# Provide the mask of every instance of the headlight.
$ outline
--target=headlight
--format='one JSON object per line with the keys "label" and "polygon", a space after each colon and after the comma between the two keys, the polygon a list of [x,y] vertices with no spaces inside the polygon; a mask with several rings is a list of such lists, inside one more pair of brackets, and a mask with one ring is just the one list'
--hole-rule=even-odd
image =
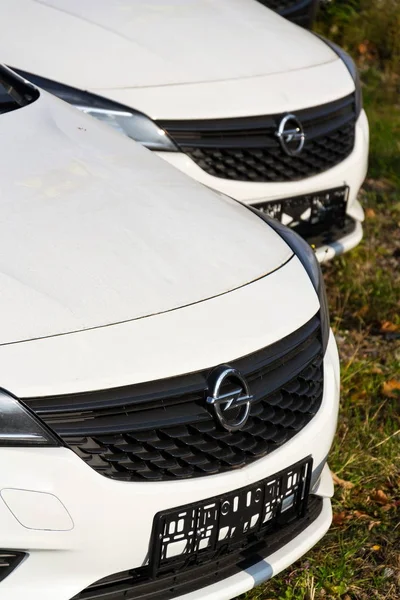
{"label": "headlight", "polygon": [[339,57],[343,61],[345,65],[352,77],[355,84],[356,106],[356,117],[358,118],[362,109],[363,105],[362,90],[360,77],[358,69],[352,57],[339,46],[333,42],[322,36],[318,34],[315,34],[333,50]]}
{"label": "headlight", "polygon": [[287,227],[276,220],[271,218],[252,207],[248,206],[251,210],[270,225],[284,240],[292,250],[302,264],[310,278],[313,285],[318,295],[320,306],[321,331],[323,350],[324,355],[329,340],[330,328],[329,310],[328,305],[324,281],[321,269],[314,252],[307,242],[292,229]]}
{"label": "headlight", "polygon": [[3,390],[0,390],[0,446],[59,446],[61,443],[56,436],[29,411],[23,404]]}
{"label": "headlight", "polygon": [[48,92],[53,94],[84,112],[106,123],[119,132],[131,138],[152,150],[176,151],[177,148],[165,131],[144,114],[97,95],[64,85],[20,70],[14,69],[22,77]]}

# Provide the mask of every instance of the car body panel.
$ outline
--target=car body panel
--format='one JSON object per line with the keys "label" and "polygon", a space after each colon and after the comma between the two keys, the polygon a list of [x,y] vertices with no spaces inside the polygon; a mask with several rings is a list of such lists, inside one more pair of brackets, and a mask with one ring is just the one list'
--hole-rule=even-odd
{"label": "car body panel", "polygon": [[116,325],[16,344],[0,346],[0,362],[3,372],[2,387],[22,397],[57,395],[116,387],[170,377],[211,367],[244,356],[281,339],[300,327],[315,315],[319,307],[318,297],[300,261],[294,256],[285,266],[264,278],[224,295],[177,310]]}
{"label": "car body panel", "polygon": [[[171,0],[167,3],[161,3],[157,0],[114,0],[85,0],[3,0],[0,7],[0,20],[7,18],[8,26],[4,31],[0,43],[2,59],[5,63],[79,88],[92,89],[108,87],[138,87],[224,80],[302,69],[315,64],[328,63],[337,59],[336,55],[316,38],[295,27],[253,0],[220,0],[212,2],[205,0]],[[21,37],[31,40],[28,54],[21,43]],[[54,71],[54,53],[57,57],[57,72]]]}
{"label": "car body panel", "polygon": [[112,324],[170,310],[228,292],[257,279],[280,267],[292,256],[291,250],[263,221],[238,203],[218,196],[166,164],[149,151],[44,92],[41,97],[31,105],[0,117],[0,136],[13,141],[3,158],[0,202],[3,231],[0,241],[0,343],[8,343]]}
{"label": "car body panel", "polygon": [[[341,60],[337,59],[327,64],[314,66],[304,69],[274,74],[227,81],[198,83],[178,86],[157,86],[150,88],[132,88],[116,89],[103,87],[95,92],[100,95],[143,112],[154,119],[167,120],[238,118],[245,116],[252,116],[276,114],[282,114],[321,105],[346,96],[355,91],[354,82]],[[57,74],[54,69],[53,78]]]}

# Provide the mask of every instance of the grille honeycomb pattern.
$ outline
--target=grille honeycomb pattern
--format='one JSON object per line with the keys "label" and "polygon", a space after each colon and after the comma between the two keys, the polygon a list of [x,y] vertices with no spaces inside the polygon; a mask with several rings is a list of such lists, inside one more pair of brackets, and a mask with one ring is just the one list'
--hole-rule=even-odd
{"label": "grille honeycomb pattern", "polygon": [[246,379],[253,397],[249,419],[241,431],[229,432],[220,425],[213,408],[207,404],[210,370],[118,388],[76,394],[27,399],[23,399],[88,465],[104,476],[123,481],[158,481],[198,477],[239,468],[266,455],[288,441],[310,421],[319,409],[323,391],[323,355],[319,314],[299,329],[277,342],[231,362],[230,366],[240,371]]}
{"label": "grille honeycomb pattern", "polygon": [[202,169],[210,175],[223,179],[251,182],[287,182],[300,180],[322,173],[343,161],[354,149],[356,113],[355,96],[351,95],[323,105],[293,112],[302,125],[305,135],[305,144],[300,154],[289,156],[283,149],[277,137],[279,126],[285,114],[209,120],[159,121],[158,123],[184,152]]}
{"label": "grille honeycomb pattern", "polygon": [[101,435],[94,437],[70,438],[67,442],[87,464],[111,478],[129,481],[133,479],[155,480],[188,478],[201,475],[214,474],[241,467],[264,456],[286,442],[305,426],[318,411],[322,399],[323,381],[322,356],[318,356],[298,376],[271,395],[253,404],[250,418],[242,431],[230,432],[218,428],[213,417],[198,423],[160,428],[155,430],[115,435]]}
{"label": "grille honeycomb pattern", "polygon": [[351,153],[354,146],[354,125],[350,123],[320,138],[307,142],[301,154],[296,156],[288,156],[278,144],[269,148],[219,149],[186,148],[185,152],[207,173],[216,177],[232,180],[260,182],[284,182],[300,180],[323,172],[333,167],[341,162]]}

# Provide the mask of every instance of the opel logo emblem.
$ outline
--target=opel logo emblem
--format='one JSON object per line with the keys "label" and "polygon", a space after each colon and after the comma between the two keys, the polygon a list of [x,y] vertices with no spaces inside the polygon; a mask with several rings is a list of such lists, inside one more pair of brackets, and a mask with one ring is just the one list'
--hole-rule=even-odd
{"label": "opel logo emblem", "polygon": [[244,427],[249,417],[251,404],[253,397],[250,393],[249,388],[247,383],[239,371],[226,365],[222,365],[213,371],[210,376],[208,381],[209,387],[209,395],[206,402],[213,407],[217,420],[223,427],[229,431],[237,431]]}
{"label": "opel logo emblem", "polygon": [[292,114],[287,114],[281,121],[276,135],[280,142],[282,148],[285,153],[290,156],[294,156],[300,154],[304,146],[305,140],[305,134],[302,126],[299,120]]}

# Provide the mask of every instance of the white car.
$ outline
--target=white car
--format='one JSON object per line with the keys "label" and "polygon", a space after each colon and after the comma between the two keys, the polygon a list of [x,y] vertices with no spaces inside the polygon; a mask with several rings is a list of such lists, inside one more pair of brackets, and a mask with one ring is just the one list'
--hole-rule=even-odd
{"label": "white car", "polygon": [[0,39],[0,53],[5,63],[24,72],[25,77],[147,146],[177,168],[204,184],[243,202],[257,207],[292,227],[316,246],[318,259],[326,260],[357,245],[362,237],[363,210],[357,198],[367,167],[369,136],[357,70],[351,58],[339,48],[287,21],[254,0],[170,0],[164,3],[159,0],[40,0],[1,0],[0,19],[4,25]]}
{"label": "white car", "polygon": [[289,566],[323,536],[331,522],[332,481],[326,461],[336,427],[339,396],[339,365],[335,339],[331,333],[321,270],[310,247],[290,229],[198,184],[133,142],[0,67],[0,135],[2,142],[0,189],[0,365],[0,599],[9,600],[74,600],[181,599],[223,600],[237,596]]}

